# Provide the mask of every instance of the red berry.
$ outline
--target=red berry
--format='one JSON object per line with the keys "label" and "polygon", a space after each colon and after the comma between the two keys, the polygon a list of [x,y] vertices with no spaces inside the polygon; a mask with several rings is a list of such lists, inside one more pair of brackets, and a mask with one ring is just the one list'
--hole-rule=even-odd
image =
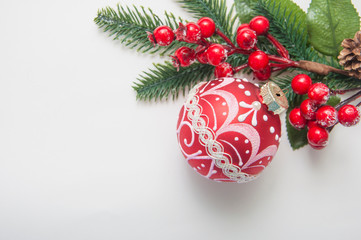
{"label": "red berry", "polygon": [[352,105],[346,105],[342,107],[341,107],[338,112],[338,119],[340,123],[344,126],[348,127],[356,125],[360,120],[360,112],[358,108]]}
{"label": "red berry", "polygon": [[226,62],[223,63],[215,67],[215,69],[214,73],[216,77],[217,78],[228,77],[232,77],[234,75],[234,71],[232,65]]}
{"label": "red berry", "polygon": [[258,50],[250,54],[248,60],[248,64],[253,71],[259,71],[264,69],[268,66],[269,60],[268,55],[262,51]]}
{"label": "red berry", "polygon": [[191,43],[197,43],[201,38],[201,30],[199,26],[195,23],[191,22],[185,25],[181,23],[179,23],[179,26],[177,30],[175,30],[176,38],[179,41],[183,41]]}
{"label": "red berry", "polygon": [[201,38],[201,30],[199,26],[196,23],[190,22],[186,24],[186,30],[185,41],[186,41],[190,43],[197,43]]}
{"label": "red berry", "polygon": [[316,150],[320,150],[326,147],[326,145],[324,146],[319,146],[313,145],[309,143],[309,144],[312,148]]}
{"label": "red berry", "polygon": [[307,120],[302,116],[299,108],[296,108],[292,109],[289,115],[289,121],[292,126],[298,129],[301,129],[305,127],[307,123]]}
{"label": "red berry", "polygon": [[251,29],[254,29],[252,30],[256,31],[257,35],[264,35],[268,32],[269,28],[269,20],[263,16],[256,16],[251,20],[249,24]]}
{"label": "red berry", "polygon": [[312,84],[312,80],[308,75],[304,74],[301,74],[297,75],[292,79],[291,86],[293,90],[295,93],[300,95],[307,94],[309,89],[310,88]]}
{"label": "red berry", "polygon": [[208,48],[206,54],[207,55],[208,63],[212,65],[216,66],[222,63],[226,60],[227,57],[225,48],[220,44],[213,44],[209,47]]}
{"label": "red berry", "polygon": [[178,68],[180,67],[178,66],[185,67],[186,67],[192,64],[195,60],[195,52],[193,49],[184,46],[179,48],[175,51],[174,56],[172,56],[173,60],[173,65]]}
{"label": "red berry", "polygon": [[303,117],[308,120],[315,120],[316,116],[316,113],[317,107],[315,103],[309,99],[305,99],[300,105],[300,110]]}
{"label": "red berry", "polygon": [[211,37],[214,33],[216,28],[215,22],[210,18],[208,17],[204,17],[200,19],[199,19],[197,23],[200,28],[201,32],[201,36],[205,38]]}
{"label": "red berry", "polygon": [[316,121],[308,121],[307,124],[307,128],[309,129],[314,126],[318,126],[319,128],[319,126]]}
{"label": "red berry", "polygon": [[208,64],[208,58],[207,60],[206,50],[207,50],[205,46],[199,45],[196,49],[196,58],[198,61],[199,62],[203,64]]}
{"label": "red berry", "polygon": [[237,33],[237,35],[236,39],[237,43],[241,49],[248,50],[253,49],[257,42],[257,37],[254,31],[250,29],[245,28]]}
{"label": "red berry", "polygon": [[330,127],[336,124],[338,120],[337,115],[337,111],[334,107],[326,105],[327,106],[323,106],[317,110],[316,115],[316,120],[319,125],[323,127]]}
{"label": "red berry", "polygon": [[170,27],[166,26],[159,26],[154,30],[153,34],[152,34],[148,32],[148,38],[154,45],[157,44],[160,46],[166,46],[170,45],[173,41],[175,37],[175,36],[172,29]]}
{"label": "red berry", "polygon": [[237,29],[237,34],[238,36],[239,32],[243,30],[244,29],[250,29],[250,28],[249,24],[245,23],[243,24],[241,24]]}
{"label": "red berry", "polygon": [[317,126],[312,126],[308,131],[307,136],[309,144],[313,147],[323,147],[327,145],[328,141],[328,132],[324,128]]}
{"label": "red berry", "polygon": [[319,82],[312,85],[311,86],[308,91],[308,97],[317,104],[321,105],[326,103],[327,102],[329,98],[330,92],[329,88],[324,84]]}
{"label": "red berry", "polygon": [[261,81],[265,81],[269,79],[271,75],[271,67],[268,65],[267,67],[263,69],[258,71],[254,71],[253,73],[256,78]]}

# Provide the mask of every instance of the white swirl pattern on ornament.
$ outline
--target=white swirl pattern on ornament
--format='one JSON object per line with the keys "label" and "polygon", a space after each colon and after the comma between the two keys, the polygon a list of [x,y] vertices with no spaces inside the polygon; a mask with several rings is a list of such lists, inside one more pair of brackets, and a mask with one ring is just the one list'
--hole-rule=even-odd
{"label": "white swirl pattern on ornament", "polygon": [[[199,159],[208,159],[212,161],[208,173],[203,175],[209,179],[215,173],[214,166],[220,168],[225,176],[230,179],[213,179],[217,181],[229,181],[246,182],[254,179],[258,176],[248,174],[241,171],[246,169],[258,167],[265,168],[261,161],[257,164],[253,164],[264,157],[276,155],[277,147],[276,145],[267,146],[262,152],[258,153],[260,146],[260,137],[258,131],[253,127],[257,126],[257,112],[261,107],[261,103],[256,101],[249,104],[242,102],[238,103],[237,99],[232,93],[220,89],[236,81],[234,78],[225,78],[217,85],[211,84],[211,89],[205,90],[210,84],[202,82],[192,89],[186,102],[184,108],[180,123],[177,130],[178,135],[182,128],[185,126],[189,127],[192,133],[190,141],[184,139],[185,146],[189,147],[194,143],[195,137],[193,131],[198,134],[198,139],[201,145],[204,146],[208,156],[200,156],[199,151],[192,154],[188,153],[180,146],[183,153],[186,157],[187,161]],[[243,162],[240,154],[235,146],[231,143],[222,139],[221,141],[231,147],[235,152],[238,159],[238,166],[234,164],[232,156],[224,152],[224,147],[217,139],[218,136],[228,132],[236,132],[246,137],[245,143],[250,142],[250,146],[251,152],[248,161]],[[217,96],[216,101],[219,101],[221,97],[226,102],[222,102],[222,106],[228,106],[228,114],[221,127],[217,128],[216,111],[211,103],[202,97],[210,95]],[[207,116],[203,114],[202,106],[199,103],[200,98],[208,104],[213,112],[214,122],[213,131],[209,126],[209,120]],[[239,107],[251,109],[249,111],[238,116],[239,123],[232,123],[239,113]],[[242,122],[253,112],[251,124]],[[184,119],[186,116],[190,123]],[[262,116],[263,120],[267,121],[264,116]],[[245,153],[249,154],[249,149]],[[238,78],[237,82],[241,82]],[[202,89],[198,89],[202,86]]]}

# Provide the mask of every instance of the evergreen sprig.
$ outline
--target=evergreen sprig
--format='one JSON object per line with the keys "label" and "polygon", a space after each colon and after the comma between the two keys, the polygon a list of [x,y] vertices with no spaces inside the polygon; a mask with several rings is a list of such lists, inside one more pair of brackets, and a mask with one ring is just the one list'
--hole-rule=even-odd
{"label": "evergreen sprig", "polygon": [[154,68],[147,71],[149,72],[143,72],[138,79],[138,81],[133,87],[137,93],[137,99],[142,100],[157,100],[168,99],[171,95],[173,99],[178,98],[179,92],[183,92],[183,96],[185,94],[186,90],[192,87],[200,81],[209,79],[213,72],[214,67],[205,64],[195,63],[188,67],[180,68],[179,71],[169,62],[166,62],[162,64],[154,64]]}
{"label": "evergreen sprig", "polygon": [[304,60],[312,60],[317,55],[307,44],[307,33],[304,28],[299,21],[296,21],[298,15],[294,12],[286,13],[286,9],[282,9],[280,4],[276,4],[276,1],[260,0],[255,6],[255,11],[258,15],[262,15],[269,19],[270,23],[270,27],[269,32],[288,50],[291,57],[295,61],[303,59]]}
{"label": "evergreen sprig", "polygon": [[212,18],[216,24],[217,27],[228,36],[233,36],[233,28],[237,19],[237,17],[234,12],[234,5],[228,11],[226,0],[180,0],[177,2],[181,3],[183,8],[194,15],[195,18],[208,17]]}
{"label": "evergreen sprig", "polygon": [[114,36],[114,40],[121,40],[121,43],[131,48],[142,52],[158,53],[161,55],[172,52],[183,44],[175,40],[169,47],[153,47],[147,36],[147,32],[153,32],[155,28],[161,25],[167,25],[174,29],[178,28],[178,23],[184,21],[179,17],[175,17],[172,13],[164,12],[165,20],[161,20],[159,16],[154,13],[150,8],[146,9],[143,7],[138,8],[134,5],[131,9],[128,5],[124,7],[118,4],[116,9],[107,7],[98,11],[97,16],[94,20],[96,24],[111,36]]}

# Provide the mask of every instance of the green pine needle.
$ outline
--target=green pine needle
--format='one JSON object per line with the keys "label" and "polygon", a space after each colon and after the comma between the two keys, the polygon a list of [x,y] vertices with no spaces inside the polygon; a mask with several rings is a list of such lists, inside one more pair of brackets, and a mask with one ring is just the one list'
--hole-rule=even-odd
{"label": "green pine needle", "polygon": [[159,53],[160,55],[164,55],[168,53],[173,52],[183,44],[175,40],[169,47],[153,47],[152,43],[148,39],[147,32],[153,32],[155,28],[162,25],[166,25],[175,30],[178,26],[179,22],[183,22],[182,18],[177,18],[171,13],[165,12],[165,20],[161,20],[159,16],[154,13],[151,9],[146,9],[143,7],[138,8],[134,6],[131,8],[127,6],[122,6],[118,4],[116,10],[112,8],[107,7],[98,11],[97,16],[94,20],[99,27],[104,29],[104,32],[108,32],[110,36],[114,36],[114,40],[120,40],[124,45],[142,52]]}
{"label": "green pine needle", "polygon": [[154,64],[154,68],[149,70],[148,72],[144,72],[138,79],[139,83],[138,81],[133,88],[137,91],[137,100],[157,100],[168,99],[171,95],[173,99],[178,98],[179,92],[183,92],[183,95],[185,95],[186,90],[192,87],[200,81],[209,79],[213,72],[213,66],[203,64],[195,63],[188,67],[180,68],[179,71],[169,62],[166,62],[162,64]]}
{"label": "green pine needle", "polygon": [[189,12],[193,14],[197,18],[205,17],[209,17],[213,19],[219,29],[228,36],[232,36],[233,32],[233,27],[238,17],[234,13],[234,5],[228,11],[226,0],[179,0],[178,2],[182,4],[182,7],[186,9]]}

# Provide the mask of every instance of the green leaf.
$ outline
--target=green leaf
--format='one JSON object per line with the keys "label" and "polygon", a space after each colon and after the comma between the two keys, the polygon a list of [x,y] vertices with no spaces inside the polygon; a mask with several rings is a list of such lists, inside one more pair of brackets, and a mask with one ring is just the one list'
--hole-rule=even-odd
{"label": "green leaf", "polygon": [[307,128],[302,129],[300,130],[295,128],[290,124],[289,119],[289,114],[293,108],[298,107],[300,107],[299,106],[303,100],[307,99],[307,95],[296,95],[293,101],[294,102],[289,102],[290,106],[287,111],[286,116],[286,124],[288,139],[291,146],[293,150],[296,150],[308,144],[307,135]]}
{"label": "green leaf", "polygon": [[238,14],[238,17],[241,23],[247,23],[257,14],[255,10],[254,9],[256,4],[258,0],[235,0],[234,2],[237,14]]}
{"label": "green leaf", "polygon": [[329,105],[334,107],[335,106],[339,103],[341,102],[341,98],[340,97],[336,95],[332,95],[327,102],[326,105]]}
{"label": "green leaf", "polygon": [[307,128],[299,130],[293,127],[290,123],[288,117],[291,110],[290,108],[287,112],[286,117],[286,124],[288,139],[291,146],[293,150],[296,150],[308,144],[307,135]]}
{"label": "green leaf", "polygon": [[356,32],[360,30],[360,18],[355,8],[351,2],[351,0],[313,0],[310,5],[307,15],[307,19],[309,42],[320,52],[327,55],[336,57],[342,48],[340,43],[346,38],[352,38]]}

